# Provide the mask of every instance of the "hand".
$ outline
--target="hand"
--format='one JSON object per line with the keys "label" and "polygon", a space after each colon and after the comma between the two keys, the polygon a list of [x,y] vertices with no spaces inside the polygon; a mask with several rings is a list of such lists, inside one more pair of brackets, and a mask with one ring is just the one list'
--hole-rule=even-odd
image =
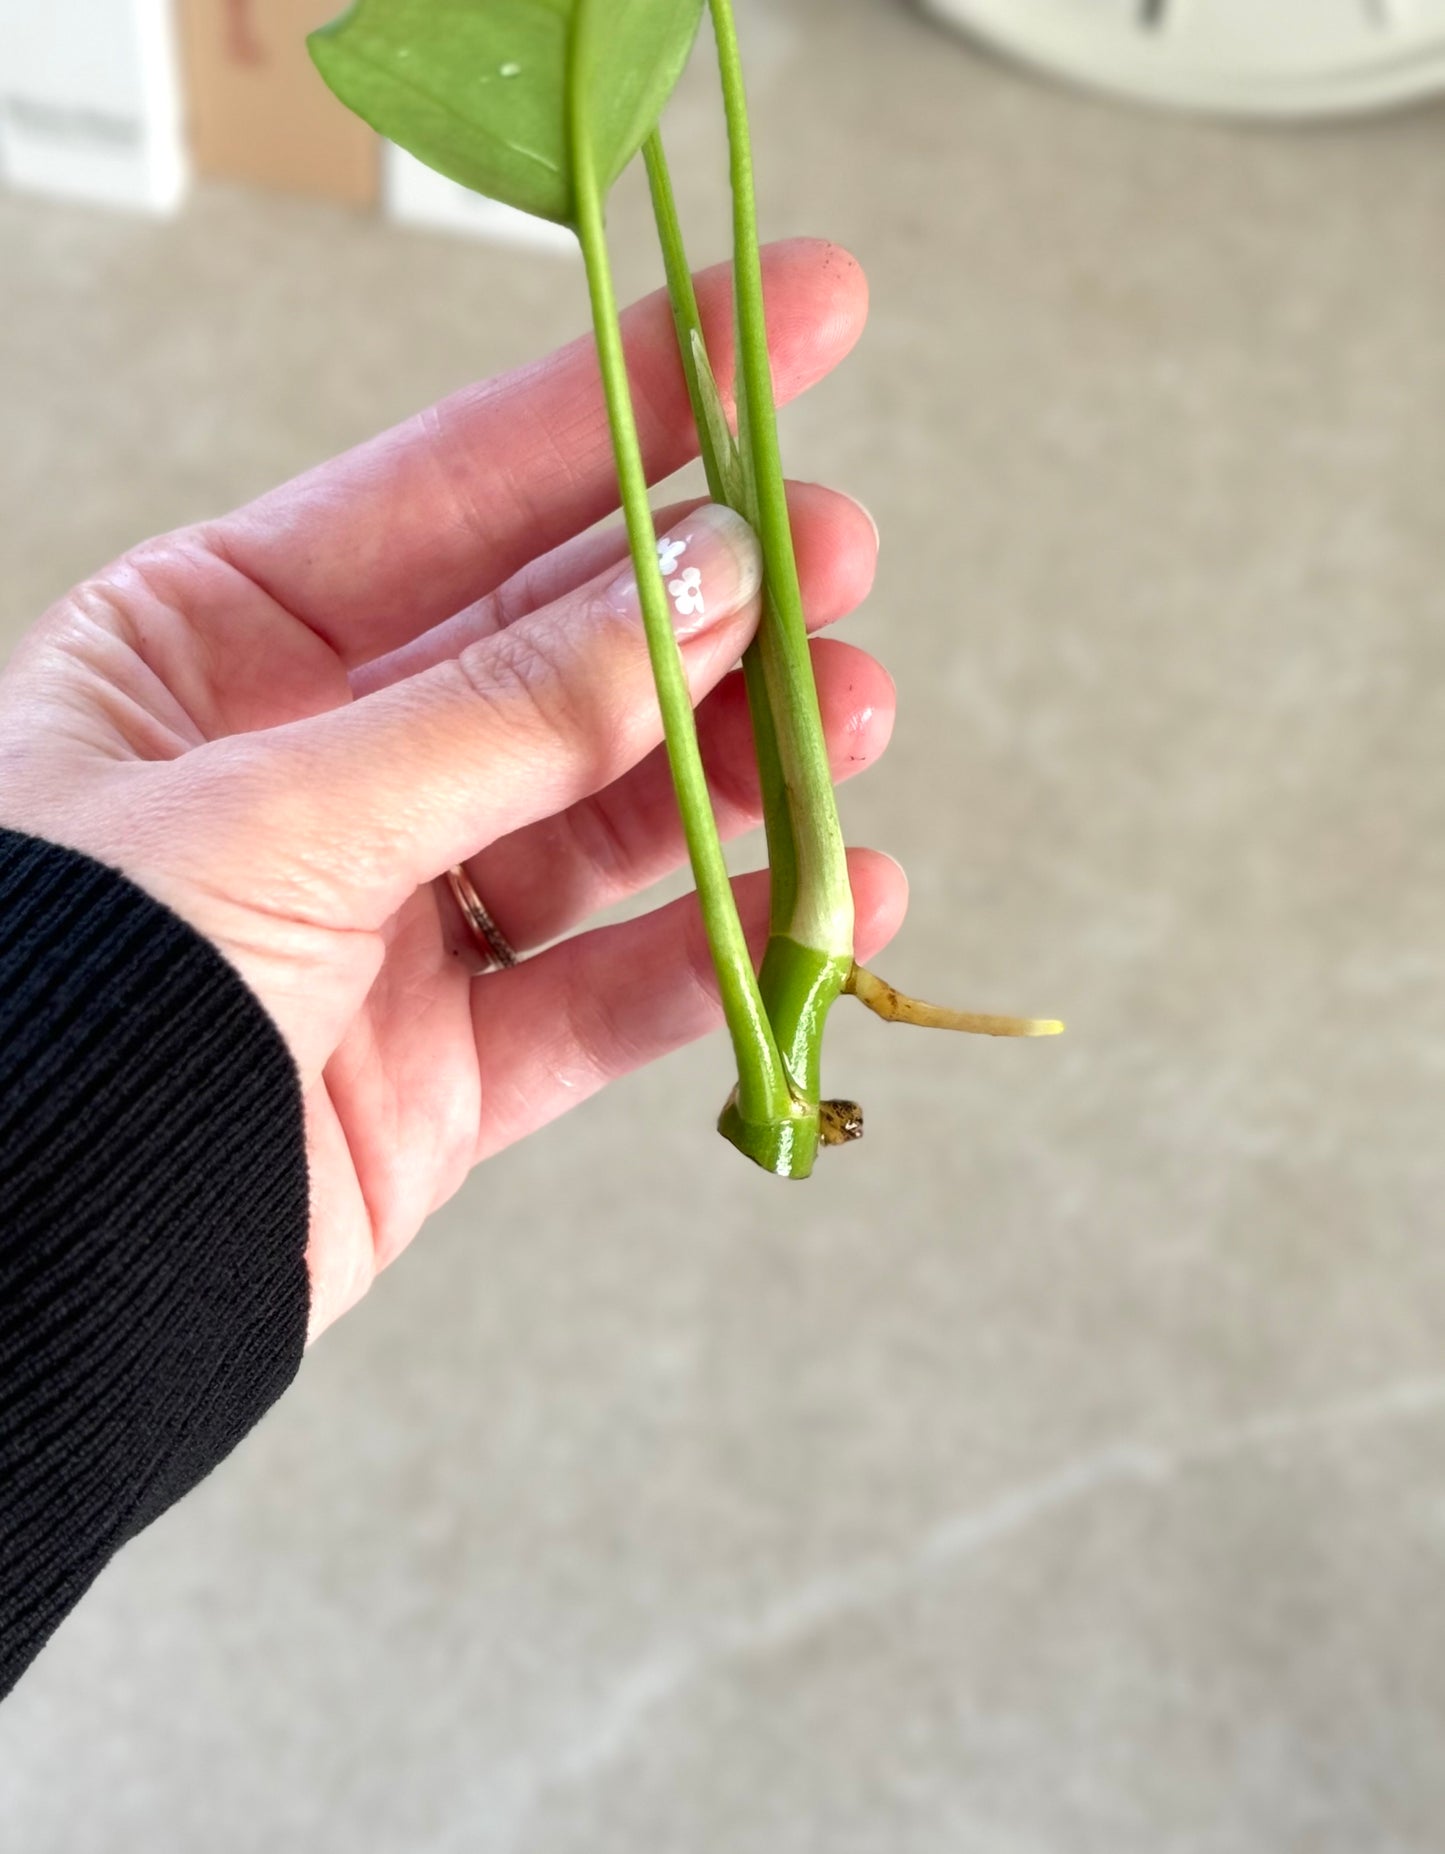
{"label": "hand", "polygon": [[[305,1094],[311,1197],[312,1336],[353,1303],[478,1162],[623,1074],[710,1030],[719,1018],[701,924],[691,899],[618,927],[577,931],[595,910],[654,882],[685,859],[622,532],[585,532],[617,504],[608,434],[590,336],[536,366],[470,389],[224,519],[147,542],[63,599],[24,641],[0,684],[0,823],[74,847],[118,868],[213,941],[272,1015],[295,1058]],[[658,532],[686,543],[701,595],[680,597],[678,626],[722,830],[732,836],[757,823],[759,807],[738,659],[758,618],[756,542],[738,518],[689,504],[661,514]],[[800,241],[767,254],[769,307],[778,395],[791,398],[834,366],[861,332],[867,292],[855,263],[833,247]],[[850,612],[872,583],[877,537],[865,513],[841,495],[798,484],[792,504],[809,625],[819,627]],[[654,481],[682,465],[695,442],[664,296],[631,310],[626,335],[644,445]],[[837,776],[849,776],[881,752],[892,726],[892,685],[868,655],[835,641],[812,647]],[[465,932],[440,876],[464,859],[478,891],[519,950],[558,941],[512,970],[469,976]],[[906,902],[902,874],[886,857],[854,857],[860,958],[895,932]],[[729,276],[721,269],[699,279],[703,313],[724,382],[730,373]],[[764,933],[766,876],[738,884],[745,924]]]}

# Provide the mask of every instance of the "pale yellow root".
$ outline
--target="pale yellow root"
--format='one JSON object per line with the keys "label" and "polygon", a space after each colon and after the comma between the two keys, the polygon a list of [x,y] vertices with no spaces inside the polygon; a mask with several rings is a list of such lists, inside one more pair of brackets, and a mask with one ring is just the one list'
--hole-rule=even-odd
{"label": "pale yellow root", "polygon": [[1061,1034],[1066,1026],[1059,1020],[1024,1018],[960,1012],[911,998],[856,964],[844,989],[886,1021],[999,1037],[1040,1037]]}

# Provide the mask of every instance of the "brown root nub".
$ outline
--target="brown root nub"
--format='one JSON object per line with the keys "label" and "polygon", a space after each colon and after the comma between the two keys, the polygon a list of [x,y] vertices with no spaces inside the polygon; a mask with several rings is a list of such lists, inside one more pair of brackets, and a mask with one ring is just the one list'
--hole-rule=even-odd
{"label": "brown root nub", "polygon": [[861,1139],[864,1133],[863,1109],[855,1102],[840,1099],[820,1101],[819,1106],[819,1127],[821,1143],[826,1146],[837,1146]]}

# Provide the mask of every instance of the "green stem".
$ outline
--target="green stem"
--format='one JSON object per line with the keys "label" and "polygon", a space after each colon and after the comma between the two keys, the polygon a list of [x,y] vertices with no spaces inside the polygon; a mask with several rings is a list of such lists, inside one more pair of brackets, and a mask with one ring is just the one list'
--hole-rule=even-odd
{"label": "green stem", "polygon": [[768,1127],[790,1122],[797,1115],[783,1064],[762,1002],[722,852],[699,750],[691,697],[659,567],[656,537],[630,391],[616,298],[606,240],[603,198],[587,123],[585,74],[593,5],[579,0],[568,50],[568,121],[577,211],[576,229],[584,258],[621,497],[637,577],[647,642],[666,737],[666,748],[725,1015],[738,1065],[737,1111],[748,1126]]}
{"label": "green stem", "polygon": [[693,278],[684,243],[669,166],[659,131],[654,130],[642,147],[679,352],[693,414],[710,497],[742,514],[736,450],[729,456],[715,433],[698,357],[707,355],[707,350]]}
{"label": "green stem", "polygon": [[816,1109],[820,1087],[820,1055],[824,1021],[852,969],[854,914],[843,841],[807,639],[778,438],[768,345],[752,157],[741,58],[731,0],[709,0],[716,36],[728,130],[734,221],[734,262],[740,447],[755,508],[750,512],[763,546],[767,585],[760,645],[766,692],[790,819],[792,867],[775,870],[770,943],[761,974],[762,995],[792,1082]]}
{"label": "green stem", "polygon": [[[710,496],[755,523],[758,515],[721,403],[710,361],[663,143],[656,130],[644,144],[643,150],[682,366],[689,394]],[[775,911],[789,912],[797,883],[797,859],[789,803],[770,703],[761,640],[755,637],[742,658],[754,737]]]}

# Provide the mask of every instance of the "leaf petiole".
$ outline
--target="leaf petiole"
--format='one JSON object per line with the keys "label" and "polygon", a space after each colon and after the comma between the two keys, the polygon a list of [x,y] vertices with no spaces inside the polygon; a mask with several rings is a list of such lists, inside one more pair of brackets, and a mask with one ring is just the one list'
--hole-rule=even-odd
{"label": "leaf petiole", "polygon": [[577,0],[567,52],[566,103],[577,234],[584,259],[621,500],[638,580],[647,641],[666,738],[666,749],[725,1015],[738,1065],[737,1109],[750,1125],[784,1125],[797,1117],[796,1104],[761,997],[723,856],[698,746],[695,719],[679,646],[671,623],[628,379],[615,290],[606,239],[602,188],[590,142],[587,108],[589,63],[596,10],[595,0]]}

